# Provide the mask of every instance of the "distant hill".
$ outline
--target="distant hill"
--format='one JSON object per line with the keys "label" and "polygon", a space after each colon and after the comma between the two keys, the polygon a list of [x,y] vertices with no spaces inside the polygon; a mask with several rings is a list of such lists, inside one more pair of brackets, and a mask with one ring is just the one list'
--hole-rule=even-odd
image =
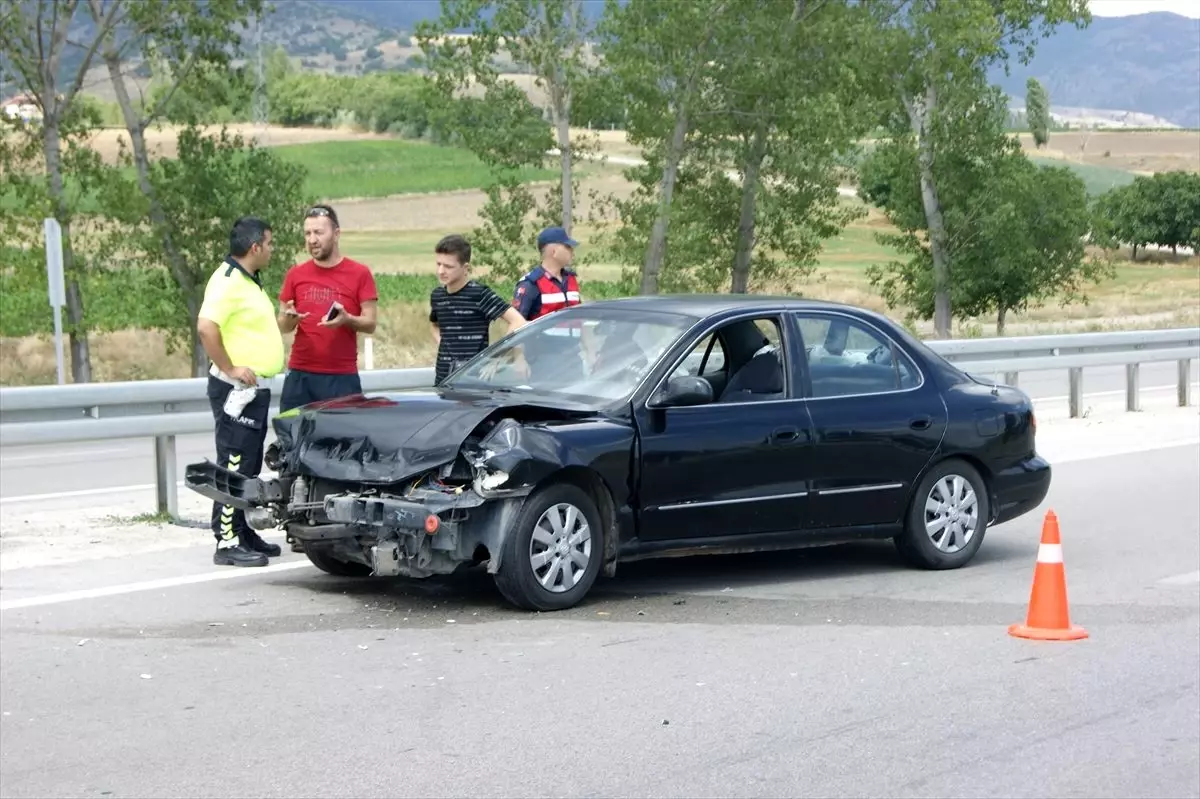
{"label": "distant hill", "polygon": [[[1066,25],[1039,43],[1034,60],[1027,66],[1011,63],[1011,76],[996,68],[990,78],[1013,98],[1013,106],[1023,106],[1026,79],[1033,75],[1047,88],[1053,109],[1064,117],[1087,117],[1141,123],[1138,117],[1125,117],[1125,111],[1191,128],[1200,128],[1200,21],[1166,12],[1123,17],[1097,17],[1082,31]],[[369,70],[410,68],[417,51],[408,37],[421,20],[437,18],[440,6],[439,0],[283,0],[262,27],[262,40],[269,45],[281,45],[306,69],[355,74]],[[89,82],[94,93],[111,99],[111,88],[100,69],[94,71]],[[604,0],[584,0],[585,16],[595,21],[603,12]],[[86,14],[78,14],[83,28],[87,28]],[[148,73],[143,67],[138,76],[144,80]]]}
{"label": "distant hill", "polygon": [[[1065,25],[1052,36],[1039,42],[1034,60],[1027,67],[1013,62],[1009,77],[999,68],[992,72],[991,80],[1023,103],[1027,77],[1034,76],[1047,87],[1052,105],[1066,108],[1109,109],[1100,117],[1118,117],[1121,110],[1155,116],[1185,127],[1200,128],[1200,21],[1165,12],[1123,17],[1096,17],[1084,31]],[[421,20],[435,18],[439,12],[439,0],[310,0],[315,5],[322,5],[392,29],[411,31]],[[584,0],[584,13],[594,20],[603,13],[604,0]]]}
{"label": "distant hill", "polygon": [[1067,26],[1039,44],[1034,58],[1028,66],[1013,63],[1010,77],[996,69],[991,80],[1024,104],[1026,78],[1033,76],[1047,88],[1052,106],[1132,111],[1156,116],[1184,127],[1200,128],[1200,21],[1169,13],[1151,13],[1124,17],[1094,17],[1089,27],[1081,31]]}

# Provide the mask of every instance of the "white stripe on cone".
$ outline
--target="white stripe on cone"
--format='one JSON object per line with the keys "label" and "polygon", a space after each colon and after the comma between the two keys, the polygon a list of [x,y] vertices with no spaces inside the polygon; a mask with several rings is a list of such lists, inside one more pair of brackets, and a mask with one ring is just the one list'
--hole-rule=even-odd
{"label": "white stripe on cone", "polygon": [[1063,562],[1063,552],[1061,544],[1049,544],[1043,543],[1039,545],[1037,563],[1057,564]]}

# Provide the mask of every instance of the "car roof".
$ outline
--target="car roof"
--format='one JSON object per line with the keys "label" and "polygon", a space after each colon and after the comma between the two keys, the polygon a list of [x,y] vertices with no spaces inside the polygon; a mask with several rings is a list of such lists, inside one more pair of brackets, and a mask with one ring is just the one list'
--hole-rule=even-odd
{"label": "car roof", "polygon": [[665,295],[644,295],[605,300],[591,301],[587,305],[633,309],[640,308],[683,314],[700,318],[730,312],[759,309],[810,310],[833,310],[852,311],[861,314],[869,312],[862,308],[846,304],[791,296],[732,294],[669,294]]}

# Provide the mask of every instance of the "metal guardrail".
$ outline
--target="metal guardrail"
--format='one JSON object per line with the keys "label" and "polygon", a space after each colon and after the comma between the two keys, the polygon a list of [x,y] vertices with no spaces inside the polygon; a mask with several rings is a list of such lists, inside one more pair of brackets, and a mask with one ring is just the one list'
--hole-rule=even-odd
{"label": "metal guardrail", "polygon": [[[0,445],[10,446],[153,437],[155,444],[157,510],[176,518],[178,509],[175,438],[180,435],[212,432],[213,422],[206,394],[207,378],[0,388]],[[1126,365],[1126,406],[1128,411],[1139,411],[1139,368],[1142,363],[1174,361],[1178,362],[1178,405],[1190,405],[1191,361],[1200,358],[1200,327],[1182,329],[981,339],[933,340],[924,343],[961,369],[985,375],[1004,375],[1004,383],[1017,386],[1019,372],[1067,370],[1069,375],[1069,409],[1071,418],[1080,416],[1084,367]],[[361,376],[364,393],[430,387],[435,370],[428,368],[362,371]],[[282,374],[268,381],[276,398],[284,383]]]}

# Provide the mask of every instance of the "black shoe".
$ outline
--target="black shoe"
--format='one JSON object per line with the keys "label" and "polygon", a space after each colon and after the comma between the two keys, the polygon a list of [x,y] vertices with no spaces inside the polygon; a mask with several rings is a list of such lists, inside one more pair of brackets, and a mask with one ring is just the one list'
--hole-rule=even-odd
{"label": "black shoe", "polygon": [[241,534],[240,538],[243,546],[250,550],[264,554],[270,557],[279,556],[282,551],[279,545],[267,542],[263,539],[254,531],[248,531]]}
{"label": "black shoe", "polygon": [[217,548],[214,553],[213,559],[214,565],[247,566],[252,567],[265,566],[269,563],[266,555],[241,545],[233,547]]}

